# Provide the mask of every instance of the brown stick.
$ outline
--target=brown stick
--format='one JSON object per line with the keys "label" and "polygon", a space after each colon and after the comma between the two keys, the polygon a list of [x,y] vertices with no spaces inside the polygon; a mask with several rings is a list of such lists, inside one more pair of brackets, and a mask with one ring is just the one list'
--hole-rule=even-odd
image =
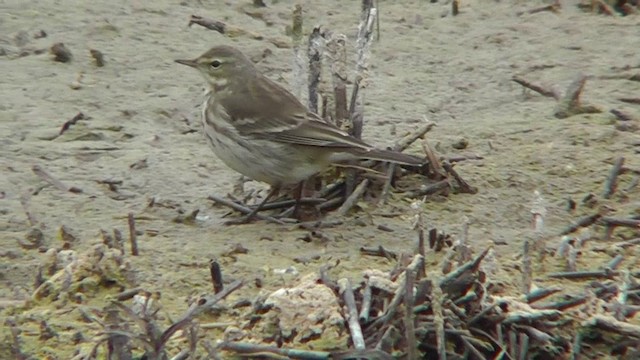
{"label": "brown stick", "polygon": [[216,31],[223,34],[225,33],[226,25],[224,22],[214,20],[195,15],[191,15],[190,22],[189,20],[188,26],[190,27],[194,24],[202,26],[208,29]]}
{"label": "brown stick", "polygon": [[209,263],[210,273],[213,286],[214,294],[217,294],[224,290],[223,278],[222,275],[221,268],[219,264],[215,259],[211,259]]}
{"label": "brown stick", "polygon": [[592,0],[592,12],[596,12],[605,14],[609,16],[614,16],[615,12],[612,7],[608,5],[608,4],[601,0]]}
{"label": "brown stick", "polygon": [[591,215],[585,216],[579,219],[574,223],[570,225],[561,232],[560,235],[566,235],[574,232],[581,228],[590,226],[597,222],[602,216],[599,212]]}
{"label": "brown stick", "polygon": [[605,190],[603,196],[604,198],[609,199],[615,192],[617,188],[617,179],[621,172],[622,167],[624,163],[625,158],[621,156],[616,158],[616,159],[605,184]]}
{"label": "brown stick", "polygon": [[522,279],[522,290],[525,295],[529,294],[531,290],[532,280],[532,265],[529,240],[525,239],[524,243],[523,252],[522,262],[523,266]]}
{"label": "brown stick", "polygon": [[464,193],[475,194],[478,190],[474,187],[468,184],[453,168],[446,160],[442,164],[443,167],[448,174],[452,175],[459,187],[461,192]]}
{"label": "brown stick", "polygon": [[560,8],[561,10],[561,5],[559,0],[557,0],[552,4],[535,8],[526,11],[522,11],[516,12],[517,16],[520,16],[526,13],[527,14],[533,14],[545,11],[549,11],[555,13],[559,12]]}
{"label": "brown stick", "polygon": [[81,112],[79,112],[72,118],[64,123],[60,130],[59,135],[61,135],[68,130],[71,126],[76,124],[79,120],[81,120],[85,119],[85,115]]}
{"label": "brown stick", "polygon": [[364,255],[375,256],[384,257],[389,260],[394,260],[398,258],[398,256],[395,252],[387,250],[382,246],[377,247],[379,248],[369,248],[361,247],[360,249],[360,253]]}
{"label": "brown stick", "polygon": [[534,84],[523,78],[517,75],[512,77],[512,81],[516,82],[524,87],[532,90],[542,95],[547,97],[551,97],[557,100],[561,100],[561,96],[558,92],[551,89],[546,89],[540,85]]}
{"label": "brown stick", "polygon": [[640,229],[640,220],[632,219],[628,219],[608,217],[603,217],[599,219],[599,222],[609,226],[617,226],[628,227],[638,229]]}
{"label": "brown stick", "polygon": [[221,21],[214,20],[195,15],[191,15],[188,25],[190,27],[194,24],[202,26],[208,29],[213,30],[232,38],[240,36],[247,36],[252,39],[257,40],[265,40],[280,48],[290,48],[291,46],[290,42],[285,40],[274,38],[267,38],[260,34],[256,33],[237,27],[229,25]]}
{"label": "brown stick", "polygon": [[640,98],[619,98],[618,100],[622,102],[633,104],[640,104]]}
{"label": "brown stick", "polygon": [[131,248],[131,252],[133,256],[138,256],[139,254],[137,241],[137,237],[135,225],[135,219],[134,215],[131,211],[128,215],[128,217],[129,239]]}

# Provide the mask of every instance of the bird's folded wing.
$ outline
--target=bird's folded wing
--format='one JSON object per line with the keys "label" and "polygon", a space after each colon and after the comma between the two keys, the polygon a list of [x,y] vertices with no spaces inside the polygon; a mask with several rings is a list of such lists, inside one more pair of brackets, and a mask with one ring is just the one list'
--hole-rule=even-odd
{"label": "bird's folded wing", "polygon": [[336,127],[323,121],[312,113],[308,113],[290,116],[266,117],[261,118],[257,121],[237,121],[235,125],[238,131],[242,134],[275,141],[299,145],[341,148],[355,148],[365,150],[371,149],[371,147],[360,140],[353,137]]}

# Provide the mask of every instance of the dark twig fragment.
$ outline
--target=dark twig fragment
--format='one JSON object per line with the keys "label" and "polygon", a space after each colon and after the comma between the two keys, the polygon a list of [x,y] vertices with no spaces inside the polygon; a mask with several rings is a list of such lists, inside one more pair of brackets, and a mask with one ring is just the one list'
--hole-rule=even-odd
{"label": "dark twig fragment", "polygon": [[65,63],[69,62],[71,61],[73,57],[69,49],[62,43],[56,43],[50,48],[50,52],[54,57],[54,61]]}
{"label": "dark twig fragment", "polygon": [[607,179],[605,183],[605,190],[603,196],[604,198],[609,199],[615,192],[617,188],[617,179],[621,172],[625,159],[625,158],[621,156],[617,157]]}
{"label": "dark twig fragment", "polygon": [[128,215],[129,240],[131,248],[131,252],[133,256],[138,256],[139,254],[138,246],[137,241],[137,236],[135,224],[135,219],[134,214],[130,212]]}
{"label": "dark twig fragment", "polygon": [[98,50],[92,49],[90,49],[90,54],[93,58],[97,67],[103,67],[105,64],[104,57],[103,53]]}
{"label": "dark twig fragment", "polygon": [[221,268],[219,264],[216,260],[212,259],[209,264],[210,273],[213,286],[214,294],[220,293],[224,288],[223,280],[222,275]]}
{"label": "dark twig fragment", "polygon": [[81,120],[85,119],[85,115],[81,112],[79,112],[71,119],[65,122],[62,127],[59,133],[59,135],[61,135],[68,130],[71,126],[76,124],[79,120]]}

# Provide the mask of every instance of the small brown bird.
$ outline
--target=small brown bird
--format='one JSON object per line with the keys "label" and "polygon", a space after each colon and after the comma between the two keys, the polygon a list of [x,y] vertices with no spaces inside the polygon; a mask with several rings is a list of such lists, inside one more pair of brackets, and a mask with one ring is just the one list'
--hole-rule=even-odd
{"label": "small brown bird", "polygon": [[416,166],[424,165],[425,160],[399,152],[377,149],[324,121],[316,114],[311,112],[291,93],[259,72],[252,62],[241,51],[229,46],[216,46],[193,60],[176,60],[176,62],[197,69],[203,76],[207,86],[202,116],[204,134],[213,151],[226,165],[249,178],[271,184],[271,193],[244,220],[249,221],[266,201],[277,192],[282,185],[296,184],[327,168],[332,164],[357,159],[369,159]]}

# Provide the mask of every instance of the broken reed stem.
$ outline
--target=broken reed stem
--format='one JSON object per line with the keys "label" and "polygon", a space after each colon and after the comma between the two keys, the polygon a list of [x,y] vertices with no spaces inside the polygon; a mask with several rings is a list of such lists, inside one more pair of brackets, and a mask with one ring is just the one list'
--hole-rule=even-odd
{"label": "broken reed stem", "polygon": [[162,333],[156,345],[155,353],[158,355],[168,340],[179,330],[183,328],[195,318],[202,313],[210,309],[214,305],[225,298],[234,291],[243,285],[242,280],[236,280],[223,290],[220,293],[203,297],[193,304],[185,314]]}
{"label": "broken reed stem", "polygon": [[609,331],[620,335],[629,337],[636,338],[640,337],[640,326],[616,320],[608,315],[594,315],[591,319],[584,321],[582,324],[583,327],[591,327],[596,328],[602,330]]}
{"label": "broken reed stem", "polygon": [[139,254],[138,246],[137,241],[137,237],[135,223],[135,219],[134,215],[131,211],[128,215],[129,240],[131,248],[131,254],[134,256],[138,256]]}
{"label": "broken reed stem", "polygon": [[224,288],[223,279],[220,265],[215,259],[211,259],[209,265],[211,278],[213,286],[214,294],[220,293]]}
{"label": "broken reed stem", "polygon": [[331,60],[331,74],[333,87],[335,114],[335,121],[337,126],[343,130],[347,130],[351,127],[344,123],[348,120],[349,116],[347,101],[347,90],[346,83],[348,79],[347,66],[346,37],[344,34],[337,34],[332,36],[327,45],[328,50]]}
{"label": "broken reed stem", "polygon": [[530,249],[530,244],[529,240],[525,240],[523,248],[523,258],[522,263],[523,261],[522,284],[522,290],[524,295],[528,295],[531,291],[532,279],[532,265]]}
{"label": "broken reed stem", "polygon": [[[531,251],[538,255],[536,257],[538,266],[542,266],[543,263],[546,256],[546,240],[544,236],[544,219],[546,215],[546,209],[544,200],[541,195],[540,191],[536,190],[534,192],[534,197],[531,210],[530,211],[532,215],[532,227],[534,231],[534,239],[533,246],[531,246]],[[530,290],[530,284],[529,286],[529,292]]]}
{"label": "broken reed stem", "polygon": [[335,213],[336,217],[344,217],[355,205],[360,199],[363,195],[366,190],[369,183],[369,179],[363,179],[358,185],[341,206],[337,209]]}
{"label": "broken reed stem", "polygon": [[342,286],[343,297],[347,308],[347,318],[350,332],[354,347],[357,350],[364,350],[366,347],[361,327],[359,321],[358,313],[352,286],[348,279],[345,279],[341,282]]}
{"label": "broken reed stem", "polygon": [[615,192],[617,188],[617,179],[621,172],[625,159],[625,158],[621,156],[617,157],[607,179],[605,185],[605,190],[603,196],[605,199],[609,199]]}
{"label": "broken reed stem", "polygon": [[551,97],[557,100],[561,100],[561,95],[553,89],[547,89],[540,85],[532,83],[518,75],[512,76],[512,81],[513,81],[524,87],[534,91],[542,95],[547,97]]}
{"label": "broken reed stem", "polygon": [[453,16],[457,16],[459,13],[459,1],[457,0],[453,0],[452,3],[452,14]]}
{"label": "broken reed stem", "polygon": [[469,218],[463,215],[462,224],[463,222],[462,228],[462,232],[457,246],[456,247],[456,251],[458,259],[458,266],[462,266],[463,264],[471,259],[471,250],[468,244],[469,222]]}
{"label": "broken reed stem", "polygon": [[[362,84],[360,79],[364,80],[367,78],[366,73],[368,70],[368,61],[370,54],[370,48],[372,40],[373,25],[377,16],[377,10],[374,6],[372,0],[363,1],[363,8],[361,16],[361,20],[358,27],[358,31],[356,49],[356,64],[354,89],[356,100],[351,102],[354,104],[350,109],[350,118],[352,122],[363,118],[363,112],[362,105],[364,95],[362,91]],[[354,124],[353,136],[360,133]]]}
{"label": "broken reed stem", "polygon": [[389,163],[387,170],[386,177],[380,197],[380,201],[382,202],[386,202],[390,193],[392,186],[393,181],[396,168],[396,164],[394,163]]}
{"label": "broken reed stem", "polygon": [[302,45],[303,31],[303,26],[302,7],[300,4],[296,4],[292,13],[292,31],[291,33],[293,45],[293,73],[292,86],[294,95],[301,100],[304,86],[304,62],[301,49]]}
{"label": "broken reed stem", "polygon": [[320,83],[322,68],[322,59],[324,51],[324,39],[320,27],[315,27],[309,37],[308,48],[309,67],[308,80],[308,106],[310,111],[314,113],[318,113],[318,87]]}
{"label": "broken reed stem", "polygon": [[427,132],[429,132],[435,125],[435,123],[428,121],[430,120],[425,119],[425,123],[418,128],[410,134],[401,139],[394,144],[392,150],[401,152],[408,148],[412,144],[419,139],[423,138]]}
{"label": "broken reed stem", "polygon": [[405,293],[404,297],[405,305],[405,317],[404,321],[407,346],[407,359],[418,359],[417,353],[418,347],[416,340],[415,331],[414,315],[413,313],[414,307],[414,295],[413,291],[415,274],[409,268],[405,272]]}
{"label": "broken reed stem", "polygon": [[440,360],[446,360],[446,343],[445,330],[444,328],[445,324],[443,308],[444,295],[441,286],[437,286],[442,282],[437,273],[432,273],[432,294],[432,306],[434,319],[433,320],[433,324],[435,328],[438,355]]}
{"label": "broken reed stem", "polygon": [[364,323],[368,322],[372,303],[372,289],[370,284],[367,279],[363,292],[362,299],[361,308],[359,316],[360,321],[364,322]]}
{"label": "broken reed stem", "polygon": [[571,272],[575,272],[577,268],[577,264],[576,266],[578,252],[577,248],[571,245],[569,245],[569,249],[567,258],[566,271]]}

